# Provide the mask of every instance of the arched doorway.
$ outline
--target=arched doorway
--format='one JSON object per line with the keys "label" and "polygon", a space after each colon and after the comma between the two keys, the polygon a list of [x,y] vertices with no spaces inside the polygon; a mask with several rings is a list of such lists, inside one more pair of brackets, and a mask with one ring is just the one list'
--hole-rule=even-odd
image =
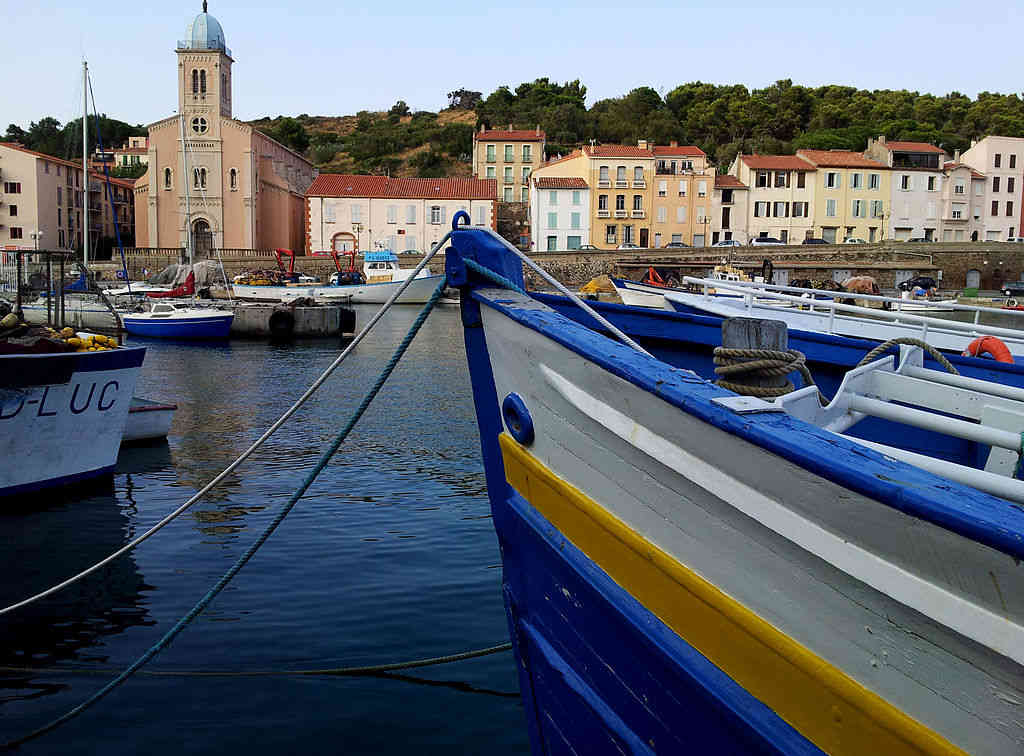
{"label": "arched doorway", "polygon": [[332,238],[332,250],[338,253],[349,252],[356,250],[357,241],[354,234],[346,232],[336,233]]}
{"label": "arched doorway", "polygon": [[980,270],[974,269],[967,270],[966,279],[966,288],[980,288],[981,276]]}
{"label": "arched doorway", "polygon": [[208,255],[213,247],[213,236],[208,222],[203,219],[198,219],[193,223],[192,230],[193,251],[195,255]]}

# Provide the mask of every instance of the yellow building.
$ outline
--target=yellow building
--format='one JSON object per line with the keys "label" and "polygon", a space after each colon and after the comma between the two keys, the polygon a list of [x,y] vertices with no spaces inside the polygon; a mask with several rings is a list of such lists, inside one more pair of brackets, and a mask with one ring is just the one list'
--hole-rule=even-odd
{"label": "yellow building", "polygon": [[849,237],[871,242],[886,238],[886,220],[890,214],[890,170],[887,165],[854,152],[842,150],[803,150],[797,150],[797,155],[807,161],[817,169],[814,175],[813,228],[827,242],[842,242]]}
{"label": "yellow building", "polygon": [[543,164],[545,144],[545,135],[539,126],[533,130],[514,130],[510,125],[508,130],[487,130],[482,127],[473,137],[473,177],[481,179],[495,179],[497,183],[497,199],[504,202],[528,202],[531,173]]}
{"label": "yellow building", "polygon": [[706,154],[696,146],[680,146],[673,142],[668,146],[655,146],[651,148],[655,158],[652,192],[651,247],[659,248],[671,243],[700,247],[710,245],[709,230],[712,225],[711,209],[715,184],[715,168],[708,165]]}

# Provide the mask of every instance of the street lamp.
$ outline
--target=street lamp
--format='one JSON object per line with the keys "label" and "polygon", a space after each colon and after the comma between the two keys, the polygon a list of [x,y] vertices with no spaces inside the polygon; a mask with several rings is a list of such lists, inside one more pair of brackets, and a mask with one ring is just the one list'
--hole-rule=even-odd
{"label": "street lamp", "polygon": [[707,233],[708,227],[710,220],[709,216],[705,215],[701,218],[701,222],[703,226],[703,246],[706,247],[708,246],[708,237]]}

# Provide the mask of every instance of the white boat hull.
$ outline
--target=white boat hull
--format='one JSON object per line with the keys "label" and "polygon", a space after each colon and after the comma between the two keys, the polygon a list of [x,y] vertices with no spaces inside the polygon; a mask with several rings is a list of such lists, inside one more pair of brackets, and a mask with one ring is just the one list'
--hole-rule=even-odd
{"label": "white boat hull", "polygon": [[165,439],[169,431],[177,406],[173,404],[165,404],[133,396],[122,439],[122,443],[135,443]]}
{"label": "white boat hull", "polygon": [[98,352],[0,356],[0,373],[5,387],[0,389],[0,457],[6,462],[0,466],[0,496],[16,495],[97,477],[111,472],[116,461],[138,375],[145,353],[145,348],[123,348],[115,350]]}
{"label": "white boat hull", "polygon": [[[312,286],[308,287],[294,286],[257,286],[237,284],[233,285],[234,294],[237,299],[274,302],[288,302],[298,298],[308,297],[320,302],[384,303],[400,288],[404,281],[338,286]],[[427,302],[442,279],[442,275],[417,276],[396,302],[400,304],[421,304]]]}
{"label": "white boat hull", "polygon": [[[102,329],[107,330],[116,328],[117,324],[110,309],[93,297],[66,295],[64,311],[66,325],[78,330]],[[38,325],[47,324],[47,306],[44,300],[21,305],[25,322]],[[60,305],[55,298],[51,303],[50,323],[57,325],[59,318],[56,308]]]}

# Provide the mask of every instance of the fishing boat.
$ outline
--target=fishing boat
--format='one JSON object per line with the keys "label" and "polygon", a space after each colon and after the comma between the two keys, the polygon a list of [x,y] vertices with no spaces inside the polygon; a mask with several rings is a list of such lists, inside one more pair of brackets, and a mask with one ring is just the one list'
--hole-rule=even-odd
{"label": "fishing boat", "polygon": [[[492,511],[503,559],[503,592],[533,753],[1020,754],[1024,748],[1024,571],[1024,513],[1016,467],[1024,421],[1024,392],[985,382],[964,385],[926,368],[919,352],[873,362],[848,377],[835,400],[823,408],[812,386],[772,402],[735,394],[701,378],[667,330],[646,340],[652,354],[583,312],[574,320],[525,292],[520,254],[486,229],[456,229],[446,261],[449,279],[460,288],[466,349]],[[907,437],[944,442],[942,460],[902,449]],[[643,319],[661,313],[606,304]]]}
{"label": "fishing boat", "polygon": [[115,464],[138,375],[147,350],[138,347],[96,352],[73,352],[46,354],[0,354],[0,454],[7,462],[0,467],[0,496],[10,496],[87,480],[111,473]]}
{"label": "fishing boat", "polygon": [[[327,303],[349,302],[356,303],[384,303],[408,278],[414,270],[400,268],[398,257],[390,250],[383,248],[365,253],[362,273],[355,269],[355,251],[348,252],[350,261],[347,269],[343,269],[336,252],[331,252],[337,269],[327,285],[304,285],[300,283],[280,285],[269,284],[265,285],[234,283],[232,287],[236,298],[255,301],[288,302],[298,298],[310,298]],[[422,304],[429,299],[442,277],[431,273],[425,267],[397,300],[397,304]]]}
{"label": "fishing boat", "polygon": [[138,397],[132,397],[121,443],[128,444],[144,443],[165,439],[169,431],[177,405],[159,402]]}
{"label": "fishing boat", "polygon": [[[614,277],[610,277],[615,290],[624,305],[661,309],[666,308],[665,293],[671,291],[686,291],[677,287],[671,287],[643,282],[639,282]],[[761,299],[759,303],[775,307],[791,307],[793,303],[774,300],[767,300]],[[732,292],[719,290],[713,290],[708,294],[715,296],[738,298],[740,295]],[[714,278],[712,280],[732,281],[740,279]]]}
{"label": "fishing boat", "polygon": [[[950,312],[969,312],[973,314],[973,322],[963,322],[900,311],[865,307],[842,302],[855,296],[858,300],[886,302],[898,307],[901,299],[876,295],[856,294],[761,284],[722,283],[688,276],[685,281],[703,289],[697,293],[680,291],[666,292],[666,304],[679,312],[700,312],[726,317],[740,316],[777,319],[785,322],[790,329],[872,340],[879,342],[898,337],[924,338],[937,349],[958,353],[966,351],[986,336],[999,338],[1013,357],[1024,357],[1024,331],[979,323],[980,316],[988,311],[1005,315],[1010,313],[969,305],[945,304]],[[727,297],[713,296],[710,289],[729,291],[739,296]],[[771,306],[768,302],[783,302],[795,305],[784,310]]]}

